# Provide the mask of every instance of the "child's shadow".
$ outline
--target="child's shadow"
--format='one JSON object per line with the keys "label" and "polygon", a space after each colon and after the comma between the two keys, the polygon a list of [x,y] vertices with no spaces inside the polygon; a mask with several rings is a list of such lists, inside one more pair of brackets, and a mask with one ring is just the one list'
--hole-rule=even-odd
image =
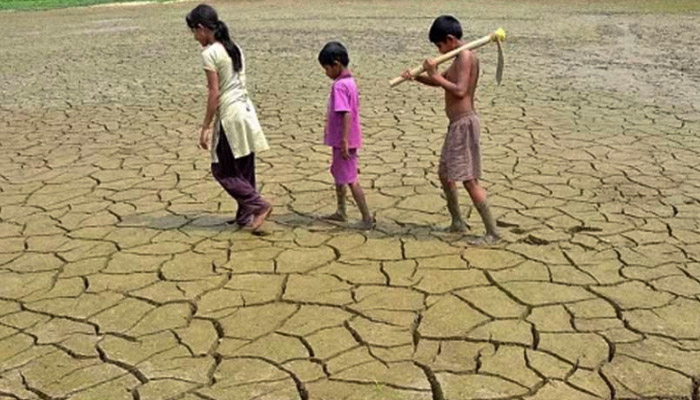
{"label": "child's shadow", "polygon": [[[167,231],[172,230],[178,230],[183,232],[194,231],[234,232],[246,229],[236,223],[233,213],[215,213],[194,210],[186,213],[178,213],[165,212],[142,214],[137,214],[125,216],[117,223],[117,227],[141,228]],[[302,228],[319,231],[328,231],[339,230],[347,228],[347,223],[337,223],[325,220],[319,215],[296,212],[286,210],[280,214],[273,213],[263,226],[265,232],[272,233],[289,229]]]}
{"label": "child's shadow", "polygon": [[192,211],[187,213],[177,214],[167,212],[140,214],[129,215],[124,217],[117,223],[117,227],[147,228],[166,231],[171,230],[190,231],[194,230],[201,231],[209,230],[218,231],[224,231],[239,228],[234,219],[231,215],[219,214],[213,214],[203,211]]}
{"label": "child's shadow", "polygon": [[[371,230],[363,230],[356,226],[359,221],[337,222],[324,219],[323,215],[296,211],[284,210],[284,213],[277,214],[273,212],[257,236],[267,236],[299,228],[314,232],[338,233],[343,232],[355,232],[373,237],[394,236],[398,237],[407,236],[420,240],[433,240],[438,239],[449,242],[461,240],[468,240],[476,238],[470,231],[458,233],[448,232],[444,228],[429,224],[411,223],[401,223],[391,220],[375,219],[375,224]],[[146,214],[136,214],[123,217],[121,221],[117,223],[117,227],[124,227],[151,229],[166,231],[176,230],[184,233],[205,232],[236,233],[234,232],[253,233],[249,229],[240,226],[236,223],[233,213],[214,213],[194,210],[187,213],[177,214],[165,212]]]}

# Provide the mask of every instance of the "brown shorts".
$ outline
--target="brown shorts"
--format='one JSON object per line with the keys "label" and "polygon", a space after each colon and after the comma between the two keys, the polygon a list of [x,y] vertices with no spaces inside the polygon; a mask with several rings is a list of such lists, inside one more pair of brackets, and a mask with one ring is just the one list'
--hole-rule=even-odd
{"label": "brown shorts", "polygon": [[480,146],[479,142],[480,138],[480,124],[478,114],[472,113],[460,117],[451,122],[442,148],[438,171],[439,175],[444,176],[450,181],[459,182],[480,178],[481,174]]}

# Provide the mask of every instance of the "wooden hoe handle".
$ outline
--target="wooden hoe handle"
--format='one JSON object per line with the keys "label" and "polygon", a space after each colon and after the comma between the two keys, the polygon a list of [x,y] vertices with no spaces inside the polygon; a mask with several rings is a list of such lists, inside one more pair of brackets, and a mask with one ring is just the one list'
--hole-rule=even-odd
{"label": "wooden hoe handle", "polygon": [[[443,63],[457,56],[461,51],[476,49],[492,42],[501,42],[505,40],[506,36],[506,33],[501,27],[493,33],[459,47],[449,52],[439,56],[434,59],[435,64],[438,65]],[[411,70],[410,71],[412,77],[418,76],[425,71],[422,65]],[[390,80],[390,86],[393,87],[405,81],[404,77],[400,76]]]}

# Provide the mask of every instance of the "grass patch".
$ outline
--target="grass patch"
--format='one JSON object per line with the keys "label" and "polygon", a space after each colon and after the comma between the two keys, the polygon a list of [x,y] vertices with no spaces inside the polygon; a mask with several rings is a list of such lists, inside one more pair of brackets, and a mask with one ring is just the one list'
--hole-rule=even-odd
{"label": "grass patch", "polygon": [[645,11],[653,13],[673,13],[696,12],[700,12],[700,2],[696,0],[655,0],[641,3],[641,8]]}
{"label": "grass patch", "polygon": [[502,3],[508,3],[531,6],[555,7],[560,8],[565,4],[567,10],[574,12],[594,12],[604,14],[608,13],[612,14],[623,13],[639,14],[651,13],[674,14],[692,12],[700,12],[700,1],[696,0],[565,0],[503,0]]}
{"label": "grass patch", "polygon": [[[110,3],[125,3],[144,0],[0,0],[0,10],[41,10],[50,9],[92,5]],[[170,1],[172,0],[154,0],[152,1],[163,2]]]}

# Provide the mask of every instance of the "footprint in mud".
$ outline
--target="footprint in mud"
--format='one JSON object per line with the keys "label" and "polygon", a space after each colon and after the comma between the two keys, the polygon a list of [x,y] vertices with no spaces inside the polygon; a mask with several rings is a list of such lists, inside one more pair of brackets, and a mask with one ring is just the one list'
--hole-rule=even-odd
{"label": "footprint in mud", "polygon": [[569,233],[590,232],[600,232],[603,230],[602,229],[594,227],[582,226],[576,226],[569,229]]}
{"label": "footprint in mud", "polygon": [[520,240],[521,242],[526,243],[532,245],[540,246],[549,244],[550,242],[544,239],[535,236],[531,234],[525,238]]}

